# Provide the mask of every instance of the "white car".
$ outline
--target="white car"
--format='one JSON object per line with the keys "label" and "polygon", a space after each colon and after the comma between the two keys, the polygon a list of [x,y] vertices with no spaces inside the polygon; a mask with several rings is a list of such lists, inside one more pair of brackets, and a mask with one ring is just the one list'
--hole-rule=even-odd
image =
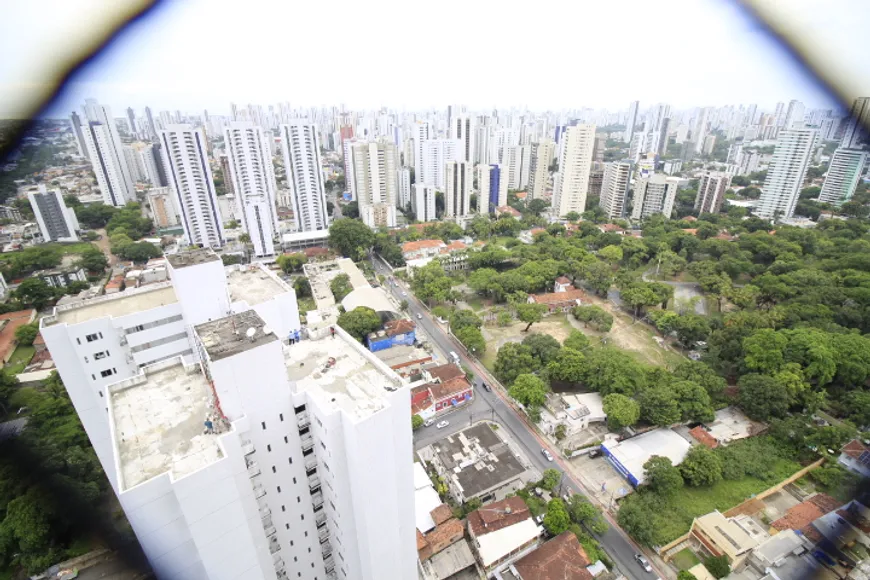
{"label": "white car", "polygon": [[406,291],[402,291],[402,296],[407,296],[407,292]]}
{"label": "white car", "polygon": [[640,554],[636,554],[635,559],[642,568],[647,572],[652,572],[652,568],[649,562],[644,556]]}
{"label": "white car", "polygon": [[436,426],[437,429],[441,429],[445,427],[449,426],[449,422],[445,420],[438,423]]}
{"label": "white car", "polygon": [[421,313],[417,313],[416,316],[416,317],[418,320],[422,320],[422,318],[423,318]]}
{"label": "white car", "polygon": [[546,449],[541,448],[542,453],[548,461],[552,462],[553,461],[553,457],[551,453]]}

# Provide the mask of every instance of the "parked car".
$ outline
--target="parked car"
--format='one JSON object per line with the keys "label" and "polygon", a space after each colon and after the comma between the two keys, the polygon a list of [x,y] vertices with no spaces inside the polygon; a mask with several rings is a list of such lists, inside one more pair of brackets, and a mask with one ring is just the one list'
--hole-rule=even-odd
{"label": "parked car", "polygon": [[434,424],[434,420],[433,419],[429,419],[424,422],[424,426],[427,427],[428,427]]}
{"label": "parked car", "polygon": [[448,426],[449,424],[449,422],[445,420],[440,422],[436,425],[436,426],[437,429],[441,429]]}
{"label": "parked car", "polygon": [[418,320],[422,320],[422,318],[423,318],[421,313],[417,313],[416,316],[416,317]]}
{"label": "parked car", "polygon": [[547,460],[552,462],[553,461],[553,457],[549,450],[542,448],[541,451]]}
{"label": "parked car", "polygon": [[648,560],[644,556],[640,554],[636,554],[635,559],[642,568],[647,572],[652,572],[652,568]]}
{"label": "parked car", "polygon": [[401,294],[401,295],[406,297],[407,296],[407,292],[403,290]]}
{"label": "parked car", "polygon": [[589,451],[588,457],[591,458],[596,458],[602,455],[602,453],[600,449],[595,449],[590,452]]}
{"label": "parked car", "polygon": [[482,388],[488,392],[492,392],[492,390],[490,386],[485,383],[482,382],[481,385]]}

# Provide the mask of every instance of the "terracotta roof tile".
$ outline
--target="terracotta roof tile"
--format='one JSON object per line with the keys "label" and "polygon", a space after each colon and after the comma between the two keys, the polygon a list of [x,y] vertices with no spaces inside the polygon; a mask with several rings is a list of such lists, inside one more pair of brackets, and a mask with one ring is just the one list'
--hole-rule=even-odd
{"label": "terracotta roof tile", "polygon": [[718,447],[718,441],[700,425],[689,430],[689,434],[700,443],[711,449]]}
{"label": "terracotta roof tile", "polygon": [[474,535],[478,537],[505,528],[531,518],[531,512],[523,500],[517,495],[504,500],[490,504],[471,513],[467,518],[469,529]]}
{"label": "terracotta roof tile", "polygon": [[406,242],[402,245],[402,252],[406,253],[418,251],[422,249],[433,249],[447,246],[441,239],[428,239],[426,240],[422,240]]}
{"label": "terracotta roof tile", "polygon": [[384,324],[384,329],[387,336],[392,336],[400,334],[406,334],[415,330],[417,325],[412,321],[408,319],[398,319],[396,320],[390,320]]}
{"label": "terracotta roof tile", "polygon": [[548,305],[559,304],[585,298],[586,296],[584,291],[578,289],[574,289],[563,292],[532,295],[531,298],[535,303]]}
{"label": "terracotta roof tile", "polygon": [[565,276],[559,276],[555,281],[561,285],[570,285],[571,283],[570,279]]}
{"label": "terracotta roof tile", "polygon": [[835,510],[843,505],[843,503],[830,495],[823,493],[817,493],[807,500],[810,501],[819,507],[825,514]]}
{"label": "terracotta roof tile", "polygon": [[424,539],[423,535],[418,528],[416,531],[416,536],[417,548],[418,552],[427,546],[428,542]]}
{"label": "terracotta roof tile", "polygon": [[833,498],[824,494],[816,494],[816,495],[788,509],[785,515],[772,523],[771,526],[780,531],[788,529],[797,530],[804,532],[815,520],[836,508],[840,504]]}
{"label": "terracotta roof tile", "polygon": [[697,235],[697,231],[699,231],[695,228],[685,228],[680,231],[692,235]]}
{"label": "terracotta roof tile", "polygon": [[436,525],[439,525],[453,517],[452,509],[446,504],[443,503],[429,512],[431,516]]}
{"label": "terracotta roof tile", "polygon": [[515,217],[521,217],[522,214],[514,208],[509,206],[500,206],[495,209],[497,214],[507,213]]}
{"label": "terracotta roof tile", "polygon": [[470,389],[471,385],[464,376],[437,383],[433,383],[429,385],[430,391],[434,400],[439,401],[461,393]]}
{"label": "terracotta roof tile", "polygon": [[522,191],[516,193],[516,197],[519,199],[526,199],[528,195],[528,193],[524,191]]}
{"label": "terracotta roof tile", "polygon": [[590,565],[589,559],[574,533],[566,531],[545,543],[532,552],[515,562],[514,566],[519,573],[523,580],[563,580],[569,578],[573,580],[591,580],[594,576],[585,568]]}
{"label": "terracotta roof tile", "polygon": [[465,375],[464,371],[458,366],[452,363],[445,364],[432,367],[426,369],[434,379],[438,379],[443,382],[459,377],[464,377]]}
{"label": "terracotta roof tile", "polygon": [[683,221],[689,222],[693,222],[697,221],[697,218],[693,216],[687,216],[683,218]]}
{"label": "terracotta roof tile", "polygon": [[454,518],[450,519],[439,525],[432,531],[425,535],[425,540],[428,544],[430,549],[427,554],[427,558],[437,554],[464,537],[464,525],[458,520]]}
{"label": "terracotta roof tile", "polygon": [[844,454],[854,459],[860,459],[861,454],[866,451],[870,451],[870,449],[860,441],[856,439],[853,439],[846,444],[841,450]]}
{"label": "terracotta roof tile", "polygon": [[465,243],[459,240],[455,240],[448,244],[445,249],[450,252],[455,251],[466,249],[467,247]]}
{"label": "terracotta roof tile", "polygon": [[625,228],[616,224],[607,223],[609,224],[604,224],[599,226],[599,229],[604,232],[608,233],[612,232],[625,231]]}

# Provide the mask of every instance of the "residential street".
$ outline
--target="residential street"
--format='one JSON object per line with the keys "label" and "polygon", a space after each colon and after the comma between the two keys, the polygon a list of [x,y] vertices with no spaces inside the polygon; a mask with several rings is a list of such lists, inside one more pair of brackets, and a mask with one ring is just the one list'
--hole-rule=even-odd
{"label": "residential street", "polygon": [[[494,419],[507,429],[531,462],[539,469],[555,468],[563,473],[563,494],[567,488],[576,493],[582,493],[582,488],[570,475],[565,468],[560,454],[536,433],[514,409],[505,400],[506,394],[501,394],[496,386],[491,393],[480,387],[481,380],[492,385],[492,381],[483,365],[468,357],[463,347],[446,334],[445,329],[430,316],[429,312],[400,280],[396,279],[398,286],[394,287],[387,283],[383,287],[393,294],[397,301],[408,300],[409,314],[445,354],[453,351],[458,354],[463,365],[472,370],[475,376],[474,403],[469,407],[446,416],[450,426],[439,430],[434,426],[422,428],[415,436],[415,449],[423,447],[436,440],[467,427],[477,420]],[[644,572],[633,558],[639,551],[623,531],[617,528],[611,518],[605,514],[611,526],[605,534],[596,536],[618,567],[620,572],[632,580],[649,580],[656,577],[655,571],[651,573]],[[373,262],[377,273],[389,276],[392,272],[376,257]],[[556,459],[549,463],[541,453],[544,447],[548,448]],[[422,319],[417,318],[418,313],[422,314]],[[404,290],[408,296],[401,295]]]}

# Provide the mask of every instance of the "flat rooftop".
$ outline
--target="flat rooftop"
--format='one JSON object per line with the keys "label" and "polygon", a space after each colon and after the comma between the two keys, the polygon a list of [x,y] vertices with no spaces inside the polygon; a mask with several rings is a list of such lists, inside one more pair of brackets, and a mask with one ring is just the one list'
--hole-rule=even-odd
{"label": "flat rooftop", "polygon": [[348,258],[341,258],[336,261],[339,268],[343,273],[347,274],[354,289],[370,287],[370,284],[363,274],[352,260]]}
{"label": "flat rooftop", "polygon": [[619,442],[606,441],[602,446],[611,457],[625,468],[637,481],[637,486],[645,481],[645,471],[643,467],[647,460],[654,455],[668,457],[675,466],[681,463],[692,446],[689,442],[673,430],[664,428],[659,428]]}
{"label": "flat rooftop", "polygon": [[284,345],[285,364],[289,380],[295,382],[297,391],[304,391],[314,396],[325,409],[341,410],[359,419],[366,418],[385,407],[385,396],[400,385],[398,377],[388,375],[377,368],[351,343],[337,332],[334,338],[328,336],[318,340],[304,340],[293,345]]}
{"label": "flat rooftop", "polygon": [[61,323],[72,325],[107,316],[115,318],[171,304],[177,303],[178,299],[170,282],[166,282],[140,287],[109,295],[105,295],[79,302],[73,302],[55,309],[56,318],[47,317],[46,324]]}
{"label": "flat rooftop", "polygon": [[373,354],[390,367],[395,367],[401,365],[411,365],[417,363],[424,363],[432,360],[432,354],[421,348],[407,345],[396,345],[390,348],[378,351]]}
{"label": "flat rooftop", "polygon": [[111,386],[109,395],[120,467],[120,488],[126,490],[166,472],[171,472],[176,479],[194,472],[222,458],[216,434],[205,434],[204,423],[212,414],[211,393],[207,380],[197,365],[187,368],[179,361],[172,364],[158,363],[152,372],[147,366],[142,374]]}
{"label": "flat rooftop", "polygon": [[439,440],[431,445],[447,470],[453,472],[452,476],[461,487],[467,499],[508,482],[526,471],[510,448],[493,430],[487,423],[480,423],[469,428]]}
{"label": "flat rooftop", "polygon": [[198,325],[195,330],[211,361],[216,361],[245,351],[270,342],[278,340],[274,333],[265,331],[266,327],[265,323],[259,315],[252,309],[223,318]]}
{"label": "flat rooftop", "polygon": [[282,294],[289,292],[289,288],[284,286],[278,279],[257,265],[253,267],[233,269],[227,273],[227,279],[231,302],[244,301],[251,307],[268,301]]}
{"label": "flat rooftop", "polygon": [[213,250],[204,248],[186,251],[167,255],[167,258],[172,267],[177,269],[209,262],[213,261],[217,261],[221,259]]}

